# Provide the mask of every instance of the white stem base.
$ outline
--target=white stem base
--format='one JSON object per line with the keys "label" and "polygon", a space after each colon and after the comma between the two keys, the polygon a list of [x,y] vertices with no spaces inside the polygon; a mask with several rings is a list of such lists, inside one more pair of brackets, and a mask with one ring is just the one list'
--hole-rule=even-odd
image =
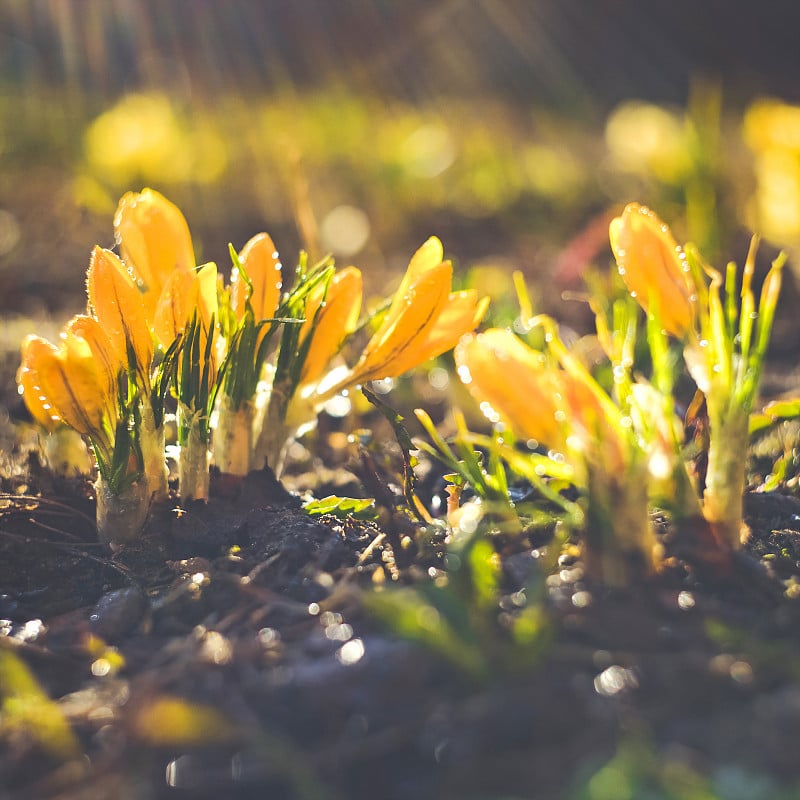
{"label": "white stem base", "polygon": [[101,477],[95,483],[97,504],[96,519],[99,539],[113,550],[138,539],[146,521],[150,503],[148,483],[143,479],[132,484],[119,494],[115,494]]}
{"label": "white stem base", "polygon": [[140,433],[140,441],[143,459],[144,473],[152,501],[157,502],[165,501],[168,497],[168,472],[165,455],[165,433],[163,423],[156,428],[152,407],[146,402],[142,409],[142,421]]}

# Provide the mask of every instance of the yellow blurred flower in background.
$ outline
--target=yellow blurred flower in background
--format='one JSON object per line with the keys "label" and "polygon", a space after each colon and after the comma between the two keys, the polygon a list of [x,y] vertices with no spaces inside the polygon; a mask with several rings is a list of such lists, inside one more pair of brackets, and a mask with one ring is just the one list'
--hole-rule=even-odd
{"label": "yellow blurred flower in background", "polygon": [[800,245],[800,106],[787,104],[773,99],[762,99],[752,104],[745,113],[743,124],[744,138],[754,154],[754,167],[756,182],[755,196],[751,200],[752,227],[756,228],[766,237],[780,244]]}
{"label": "yellow blurred flower in background", "polygon": [[178,103],[167,94],[158,91],[128,94],[93,120],[87,129],[84,138],[84,149],[89,172],[116,186],[122,186],[141,181],[167,184],[184,182],[213,183],[221,177],[228,164],[227,147],[223,136],[208,113],[188,114],[180,110]]}

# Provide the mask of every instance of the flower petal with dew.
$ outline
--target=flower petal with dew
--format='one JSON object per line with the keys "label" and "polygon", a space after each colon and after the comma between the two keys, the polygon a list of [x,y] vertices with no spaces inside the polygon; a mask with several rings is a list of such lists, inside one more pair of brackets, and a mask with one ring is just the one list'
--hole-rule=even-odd
{"label": "flower petal with dew", "polygon": [[431,236],[413,254],[400,285],[394,295],[392,304],[387,315],[391,316],[398,311],[403,304],[403,299],[410,289],[426,274],[444,262],[444,250],[442,242],[438,237]]}
{"label": "flower petal with dew", "polygon": [[473,291],[451,293],[452,265],[450,261],[442,261],[443,249],[439,239],[431,236],[414,254],[398,289],[378,329],[371,338],[358,362],[333,386],[324,390],[327,397],[344,388],[371,380],[397,376],[453,347],[462,335],[474,330],[485,312],[488,300],[479,300]]}
{"label": "flower petal with dew", "polygon": [[361,357],[352,370],[348,383],[355,384],[378,379],[397,376],[425,360],[428,352],[424,345],[449,299],[453,267],[448,263],[442,263],[422,275],[408,287],[400,298],[396,296],[381,325],[369,341]]}
{"label": "flower petal with dew", "polygon": [[[276,247],[268,234],[259,233],[248,241],[239,254],[239,260],[244,268],[252,288],[249,298],[256,322],[272,317],[279,303],[282,285],[281,265]],[[248,296],[248,284],[239,273],[238,267],[234,267],[231,276],[231,305],[239,321],[243,317]]]}
{"label": "flower petal with dew", "polygon": [[122,258],[128,266],[144,292],[144,304],[150,316],[153,312],[164,285],[174,270],[187,271],[195,267],[195,257],[189,227],[180,209],[157,191],[145,187],[140,193],[128,192],[121,198],[114,219],[114,226]]}
{"label": "flower petal with dew", "polygon": [[420,346],[421,363],[442,354],[453,348],[464,334],[475,329],[485,314],[489,304],[489,297],[485,297],[479,300],[475,290],[465,290],[450,294],[446,306],[429,332],[425,341]]}
{"label": "flower petal with dew", "polygon": [[696,292],[683,250],[677,244],[668,227],[647,207],[632,203],[625,207],[622,215],[612,220],[609,230],[611,245],[622,277],[628,289],[647,312],[654,306],[662,326],[667,332],[678,337],[686,336],[694,327],[696,299]]}
{"label": "flower petal with dew", "polygon": [[113,426],[115,397],[108,394],[108,381],[97,361],[88,342],[73,332],[66,331],[58,348],[40,337],[28,337],[25,366],[36,374],[41,395],[52,408],[58,417],[81,434],[89,437],[103,455],[108,456],[113,449]]}
{"label": "flower petal with dew", "polygon": [[76,315],[68,323],[65,329],[65,335],[74,335],[86,341],[97,363],[99,374],[105,379],[107,396],[113,397],[117,390],[117,378],[120,371],[127,369],[127,361],[122,361],[109,338],[105,328],[96,318],[86,315]]}
{"label": "flower petal with dew", "polygon": [[302,346],[309,336],[313,336],[309,343],[300,378],[300,384],[308,384],[320,378],[333,358],[339,351],[344,341],[356,328],[361,310],[363,279],[360,271],[352,265],[335,273],[327,289],[319,284],[310,295],[306,304],[305,313],[306,320],[301,327],[299,338]]}
{"label": "flower petal with dew", "polygon": [[494,328],[479,334],[464,337],[454,351],[458,374],[472,395],[481,403],[488,403],[492,411],[499,415],[516,435],[535,440],[553,450],[564,453],[566,449],[562,407],[559,401],[563,391],[561,372],[547,362],[545,355],[530,348],[509,330]]}
{"label": "flower petal with dew", "polygon": [[150,371],[153,360],[153,340],[142,296],[119,258],[112,252],[99,247],[93,249],[87,274],[87,290],[90,309],[104,330],[120,362],[128,367],[129,354],[135,355],[135,369],[139,386],[148,392],[150,385]]}
{"label": "flower petal with dew", "polygon": [[29,335],[23,341],[21,347],[21,364],[17,374],[19,389],[26,406],[34,419],[46,429],[51,432],[61,421],[60,417],[42,388],[39,367],[43,360],[48,357],[42,351],[56,350],[50,342],[36,335]]}

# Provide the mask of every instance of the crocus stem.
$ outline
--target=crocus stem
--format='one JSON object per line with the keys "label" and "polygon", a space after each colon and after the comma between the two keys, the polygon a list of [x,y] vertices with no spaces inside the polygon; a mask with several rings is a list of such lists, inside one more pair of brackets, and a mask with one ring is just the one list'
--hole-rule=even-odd
{"label": "crocus stem", "polygon": [[291,440],[293,432],[286,422],[286,414],[290,398],[285,386],[274,384],[269,391],[269,395],[266,404],[266,409],[254,450],[252,466],[256,469],[262,469],[266,466],[270,467],[277,477],[282,471],[286,448]]}
{"label": "crocus stem", "polygon": [[160,502],[166,500],[168,496],[168,473],[165,456],[165,434],[163,424],[156,426],[153,408],[146,402],[142,407],[141,414],[140,441],[144,472],[151,498],[155,502]]}
{"label": "crocus stem", "polygon": [[743,521],[743,497],[745,486],[745,467],[743,457],[748,445],[748,415],[741,409],[727,409],[728,414],[712,413],[710,408],[710,434],[705,488],[703,496],[703,514],[719,542],[737,550],[748,532]]}
{"label": "crocus stem", "polygon": [[215,464],[222,473],[240,476],[246,476],[254,466],[254,430],[259,410],[254,401],[245,401],[238,408],[234,408],[231,398],[225,394],[221,394],[218,409],[218,420],[213,440],[213,447]]}
{"label": "crocus stem", "polygon": [[587,474],[588,490],[585,540],[586,544],[585,559],[590,576],[611,586],[623,587],[628,585],[635,576],[652,571],[655,564],[656,541],[649,520],[646,482],[632,473],[613,476],[601,467],[590,467]]}
{"label": "crocus stem", "polygon": [[99,539],[113,550],[138,539],[144,526],[149,509],[150,501],[148,482],[143,478],[127,485],[120,493],[114,492],[106,480],[99,476],[95,483],[95,488],[97,505],[96,518]]}
{"label": "crocus stem", "polygon": [[180,450],[178,465],[179,489],[181,498],[185,501],[193,499],[207,501],[209,496],[209,455],[207,438],[205,430],[206,421],[201,417],[201,412],[194,412],[179,403],[178,410],[178,428],[181,433]]}
{"label": "crocus stem", "polygon": [[278,403],[269,402],[255,455],[254,465],[258,468],[270,467],[278,478],[282,472],[285,461],[287,449],[293,438],[293,432],[286,424]]}

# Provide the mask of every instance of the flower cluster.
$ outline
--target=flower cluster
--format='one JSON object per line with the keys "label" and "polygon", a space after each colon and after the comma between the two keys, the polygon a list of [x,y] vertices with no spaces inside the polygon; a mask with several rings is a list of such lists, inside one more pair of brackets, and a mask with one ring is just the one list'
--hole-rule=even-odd
{"label": "flower cluster", "polygon": [[[544,328],[543,350],[532,349],[509,330],[493,329],[465,336],[454,350],[460,377],[488,416],[530,447],[545,446],[551,459],[569,466],[573,483],[583,491],[586,561],[591,572],[611,583],[626,583],[632,564],[654,566],[657,548],[648,513],[653,505],[671,510],[674,521],[697,533],[703,521],[711,545],[722,554],[738,547],[746,533],[741,514],[749,427],[780,288],[784,256],[777,258],[766,277],[757,303],[752,287],[757,239],[753,241],[739,281],[736,266],[729,263],[725,277],[705,263],[693,247],[679,248],[667,226],[649,209],[632,203],[610,224],[610,240],[620,274],[634,300],[648,313],[647,338],[653,374],[649,380],[633,367],[638,326],[635,303],[624,297],[615,302],[610,317],[596,305],[598,339],[611,363],[612,386],[606,391],[577,356],[563,345],[554,322],[545,316],[524,320],[526,329]],[[683,426],[675,412],[675,365],[669,340],[678,340],[685,366],[708,413],[707,467],[700,481],[683,454]],[[511,453],[509,463],[519,458]]]}
{"label": "flower cluster", "polygon": [[452,292],[452,268],[438,239],[431,237],[412,258],[402,282],[357,361],[351,366],[341,363],[341,347],[361,326],[361,272],[352,266],[337,270],[329,258],[311,268],[302,256],[291,289],[283,291],[281,262],[268,234],[256,234],[238,253],[231,247],[233,266],[229,285],[225,286],[214,263],[197,265],[190,230],[181,211],[157,191],[148,189],[122,197],[114,221],[119,254],[96,246],[87,271],[87,313],[69,321],[57,346],[35,335],[24,341],[18,378],[21,392],[34,418],[50,432],[65,424],[89,441],[97,466],[98,528],[107,541],[117,545],[138,535],[151,502],[165,499],[168,493],[164,420],[173,403],[177,415],[178,489],[183,499],[208,499],[210,463],[237,476],[268,465],[279,472],[287,442],[314,423],[323,405],[338,393],[371,380],[394,377],[452,348],[461,336],[479,324],[488,303],[473,291]]}

